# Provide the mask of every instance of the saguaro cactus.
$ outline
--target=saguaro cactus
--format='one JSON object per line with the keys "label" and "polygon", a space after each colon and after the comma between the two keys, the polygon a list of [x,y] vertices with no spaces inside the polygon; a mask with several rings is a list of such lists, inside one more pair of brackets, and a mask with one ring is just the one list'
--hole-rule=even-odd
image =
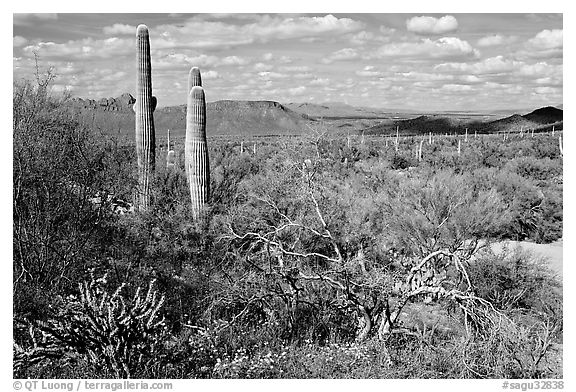
{"label": "saguaro cactus", "polygon": [[186,172],[188,179],[190,191],[192,207],[192,214],[194,219],[198,219],[209,198],[209,186],[210,182],[209,165],[206,136],[206,107],[205,96],[203,88],[199,86],[193,86],[188,94],[186,124],[185,158]]}
{"label": "saguaro cactus", "polygon": [[420,162],[422,159],[422,149],[424,140],[421,140],[420,143],[418,151],[418,161]]}
{"label": "saguaro cactus", "polygon": [[167,155],[166,160],[167,168],[174,168],[175,166],[175,151],[171,149],[170,136],[170,129],[167,129]]}
{"label": "saguaro cactus", "polygon": [[559,139],[559,150],[562,157],[563,155],[563,148],[562,137],[560,134]]}
{"label": "saguaro cactus", "polygon": [[137,56],[136,101],[134,105],[135,117],[135,133],[138,168],[138,197],[137,204],[139,210],[148,210],[150,203],[150,176],[153,172],[155,168],[155,130],[154,125],[153,112],[156,106],[156,98],[152,96],[151,67],[149,34],[147,26],[143,25],[137,26],[136,43]]}
{"label": "saguaro cactus", "polygon": [[187,92],[189,93],[192,89],[193,87],[198,86],[202,87],[202,81],[200,71],[198,67],[192,67],[189,72],[188,81],[188,88]]}

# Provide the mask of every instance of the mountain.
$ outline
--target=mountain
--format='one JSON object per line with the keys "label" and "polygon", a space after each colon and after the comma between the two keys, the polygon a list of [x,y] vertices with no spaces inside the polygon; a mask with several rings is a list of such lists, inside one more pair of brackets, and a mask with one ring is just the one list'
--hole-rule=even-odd
{"label": "mountain", "polygon": [[400,134],[425,134],[431,132],[436,134],[460,132],[465,132],[465,128],[471,124],[470,122],[439,115],[423,115],[415,118],[382,123],[364,130],[366,134],[395,134],[397,127]]}
{"label": "mountain", "polygon": [[451,117],[444,115],[425,115],[410,119],[384,122],[381,124],[364,129],[364,132],[368,134],[394,134],[397,126],[400,134],[408,134],[412,135],[423,134],[430,132],[438,134],[447,133],[464,133],[467,127],[470,133],[476,131],[482,133],[509,132],[520,132],[521,129],[528,130],[547,130],[553,123],[559,131],[562,127],[563,111],[553,107],[543,107],[525,115],[514,114],[510,116],[491,121],[487,120],[481,121],[472,117],[468,118],[464,117]]}
{"label": "mountain", "polygon": [[530,113],[523,116],[526,119],[539,124],[550,124],[558,122],[563,121],[563,110],[550,106],[546,107],[537,109]]}
{"label": "mountain", "polygon": [[388,116],[382,110],[370,108],[356,107],[340,102],[328,102],[320,104],[310,103],[289,103],[285,104],[286,107],[292,110],[316,119],[336,119],[347,118],[351,119],[368,118],[387,118]]}
{"label": "mountain", "polygon": [[563,123],[563,110],[550,106],[537,109],[527,114],[523,115],[514,114],[514,115],[493,121],[487,124],[491,132],[507,131],[512,132],[518,132],[522,129],[526,130],[533,129],[537,130],[542,129],[546,129],[551,125],[557,125],[556,129],[562,129]]}
{"label": "mountain", "polygon": [[242,134],[257,135],[300,134],[307,130],[306,125],[312,121],[308,116],[294,111],[275,101],[238,101],[224,100],[208,103],[207,106],[207,133],[214,134],[238,135]]}
{"label": "mountain", "polygon": [[[394,134],[397,126],[401,134],[454,133],[464,133],[466,127],[471,132],[489,133],[498,132],[518,132],[522,129],[544,130],[554,124],[558,130],[562,129],[563,110],[550,106],[537,109],[525,115],[516,114],[496,120],[490,120],[495,116],[484,116],[448,113],[420,116],[412,118],[393,116],[377,109],[359,108],[342,103],[325,103],[321,104],[303,103],[280,104],[274,101],[241,101],[224,100],[207,103],[207,135],[242,135],[253,136],[276,135],[295,135],[304,133],[316,119],[331,120],[326,122],[334,132],[350,132],[372,134]],[[135,99],[127,93],[115,98],[103,98],[98,100],[74,98],[69,102],[81,121],[97,124],[104,132],[113,133],[134,139],[134,115],[132,108]],[[157,108],[154,114],[156,133],[161,139],[166,133],[169,128],[175,138],[185,136],[186,105]]]}
{"label": "mountain", "polygon": [[[298,113],[277,102],[271,101],[238,101],[225,100],[207,103],[207,135],[248,135],[252,136],[300,134],[308,129],[305,125],[315,121],[303,113]],[[134,133],[134,114],[131,107],[136,100],[129,94],[124,94],[117,98],[105,98],[98,100],[75,98],[71,99],[71,105],[80,117],[87,121],[92,121],[106,131],[116,132],[122,135],[132,138]],[[170,129],[175,137],[185,135],[186,109],[185,105],[167,107],[157,108],[154,113],[154,121],[157,135],[165,135],[166,129]]]}

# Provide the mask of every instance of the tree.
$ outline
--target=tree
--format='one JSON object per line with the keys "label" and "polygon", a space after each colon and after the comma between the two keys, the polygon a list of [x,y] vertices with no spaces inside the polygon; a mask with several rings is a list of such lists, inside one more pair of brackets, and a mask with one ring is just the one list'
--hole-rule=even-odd
{"label": "tree", "polygon": [[331,313],[343,312],[349,316],[355,315],[355,339],[361,341],[373,335],[384,341],[394,332],[402,330],[401,313],[407,303],[417,301],[452,301],[464,311],[466,324],[471,333],[501,315],[487,301],[476,296],[466,270],[466,264],[482,245],[481,240],[492,233],[507,216],[495,191],[477,192],[468,184],[465,177],[443,172],[431,175],[428,179],[401,178],[396,188],[384,182],[362,186],[349,192],[346,186],[323,169],[321,160],[296,164],[280,173],[269,173],[256,179],[248,186],[250,198],[246,204],[239,207],[230,222],[228,240],[246,258],[256,271],[274,279],[277,290],[265,294],[282,297],[294,320],[299,306],[306,305],[317,311],[328,303]]}

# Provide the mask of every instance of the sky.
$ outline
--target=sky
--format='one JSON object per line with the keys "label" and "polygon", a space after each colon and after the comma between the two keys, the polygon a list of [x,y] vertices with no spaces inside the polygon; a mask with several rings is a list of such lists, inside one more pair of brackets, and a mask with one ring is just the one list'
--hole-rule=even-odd
{"label": "sky", "polygon": [[13,80],[34,77],[36,53],[40,69],[53,67],[56,77],[53,88],[56,92],[68,90],[75,96],[86,98],[116,97],[125,92],[135,95],[136,45],[135,35],[138,24],[146,24],[150,32],[153,94],[157,96],[159,107],[185,104],[188,71],[193,65],[200,68],[208,101],[227,99],[317,103],[342,102],[355,106],[428,111],[524,109],[563,104],[563,14],[467,14],[455,13],[373,14],[247,14],[94,14],[30,14],[14,13],[13,18]]}

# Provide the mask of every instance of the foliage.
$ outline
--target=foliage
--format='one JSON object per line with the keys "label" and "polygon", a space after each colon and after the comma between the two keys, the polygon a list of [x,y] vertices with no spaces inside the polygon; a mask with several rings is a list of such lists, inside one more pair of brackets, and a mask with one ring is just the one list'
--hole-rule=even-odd
{"label": "foliage", "polygon": [[[380,137],[337,137],[320,128],[300,138],[260,138],[256,140],[216,138],[208,143],[212,176],[210,206],[203,220],[193,220],[180,143],[175,140],[176,167],[158,166],[151,178],[151,203],[147,212],[119,214],[111,207],[116,200],[132,203],[137,182],[134,146],[109,135],[112,131],[79,119],[67,105],[67,98],[50,95],[48,77],[44,83],[17,82],[14,91],[14,255],[15,373],[18,377],[261,378],[362,378],[561,377],[561,369],[556,362],[562,339],[562,311],[561,283],[528,254],[484,252],[483,246],[502,239],[553,241],[562,236],[562,163],[556,140],[544,134],[529,138],[483,135],[461,143],[461,155],[457,155],[458,136],[435,137],[433,145],[424,140],[422,162],[414,157],[421,138],[402,138],[397,146]],[[138,289],[154,281],[146,296]],[[242,141],[248,146],[257,143],[257,150],[239,148]]]}
{"label": "foliage", "polygon": [[15,372],[20,372],[23,366],[36,363],[46,358],[60,358],[66,355],[80,356],[85,362],[101,365],[110,372],[110,376],[118,378],[129,378],[135,375],[154,360],[158,345],[162,344],[163,319],[159,319],[158,313],[163,304],[164,300],[153,287],[153,280],[149,285],[147,293],[143,295],[139,287],[130,301],[126,301],[121,293],[126,285],[121,285],[111,294],[105,291],[106,277],[97,279],[93,277],[91,281],[79,285],[79,298],[73,295],[62,299],[48,321],[29,324],[29,336],[33,344],[32,348],[25,348],[15,343]]}

